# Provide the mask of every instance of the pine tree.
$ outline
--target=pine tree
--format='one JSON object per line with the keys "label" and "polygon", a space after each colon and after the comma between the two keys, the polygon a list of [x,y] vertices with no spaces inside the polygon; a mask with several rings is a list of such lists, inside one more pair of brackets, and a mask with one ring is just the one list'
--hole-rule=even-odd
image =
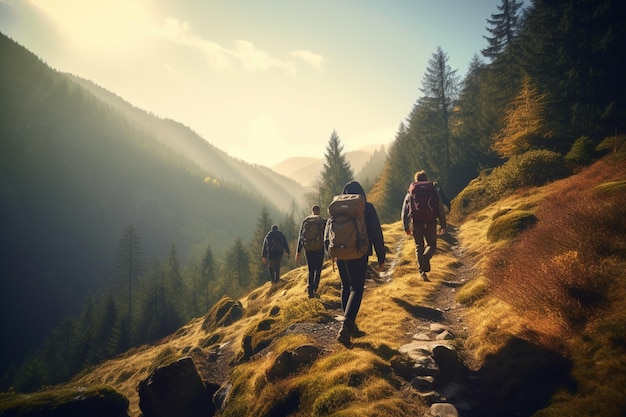
{"label": "pine tree", "polygon": [[320,197],[322,212],[325,212],[326,208],[335,195],[341,194],[344,185],[353,179],[354,174],[349,162],[343,152],[343,146],[337,133],[333,130],[325,151],[325,160],[319,182]]}
{"label": "pine tree", "polygon": [[549,137],[550,133],[545,126],[544,120],[545,100],[545,94],[540,94],[535,86],[532,85],[528,76],[525,76],[523,80],[521,90],[506,113],[504,128],[494,136],[493,148],[500,155],[505,158],[520,154],[536,148],[540,147],[542,140]]}
{"label": "pine tree", "polygon": [[257,218],[255,231],[248,246],[249,259],[257,261],[249,263],[250,276],[259,284],[261,284],[267,281],[267,274],[266,267],[260,262],[263,242],[266,234],[269,232],[272,224],[272,220],[267,207],[263,206],[259,215]]}
{"label": "pine tree", "polygon": [[487,23],[492,27],[487,27],[487,31],[493,36],[483,36],[488,42],[489,46],[482,50],[482,54],[493,61],[502,56],[509,47],[516,44],[517,39],[518,21],[518,14],[522,3],[516,0],[502,0],[502,3],[497,8],[500,13],[491,14],[491,19],[487,19]]}
{"label": "pine tree", "polygon": [[450,175],[451,161],[450,149],[451,145],[451,131],[450,120],[452,109],[458,93],[458,79],[456,75],[456,70],[452,70],[448,63],[448,56],[439,46],[436,52],[432,54],[422,82],[422,86],[420,90],[423,94],[413,115],[409,129],[421,144],[420,152],[426,152],[423,159],[427,160],[433,173],[442,181],[446,183]]}
{"label": "pine tree", "polygon": [[142,273],[142,255],[140,237],[134,226],[129,225],[123,234],[119,242],[115,267],[114,281],[121,294],[125,294],[126,298],[126,309],[127,323],[132,326],[133,320],[133,305],[135,286],[139,279]]}

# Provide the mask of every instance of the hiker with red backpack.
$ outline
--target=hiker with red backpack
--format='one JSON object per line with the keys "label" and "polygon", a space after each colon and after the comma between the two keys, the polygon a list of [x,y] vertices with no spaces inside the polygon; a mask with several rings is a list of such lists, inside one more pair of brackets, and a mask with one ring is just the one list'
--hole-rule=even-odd
{"label": "hiker with red backpack", "polygon": [[369,256],[373,254],[372,245],[376,252],[378,263],[378,270],[382,271],[384,267],[386,251],[381,225],[376,210],[372,203],[367,202],[365,192],[361,185],[354,180],[344,185],[343,194],[335,197],[329,205],[329,218],[326,224],[325,233],[325,247],[331,257],[336,260],[341,282],[341,299],[343,315],[341,328],[338,333],[337,340],[346,346],[350,344],[351,338],[360,333],[355,323],[357,314],[360,308],[364,289]]}
{"label": "hiker with red backpack", "polygon": [[411,184],[403,202],[402,213],[402,218],[404,229],[407,235],[413,234],[418,269],[421,277],[424,281],[428,281],[427,272],[430,272],[430,260],[437,250],[437,219],[440,226],[439,233],[443,235],[446,230],[446,216],[442,199],[436,183],[428,181],[426,172],[422,170],[415,173],[414,180]]}
{"label": "hiker with red backpack", "polygon": [[307,216],[303,221],[300,230],[295,260],[299,262],[301,250],[304,249],[308,268],[307,292],[309,298],[313,298],[317,290],[319,285],[324,257],[324,236],[323,236],[326,220],[320,216],[320,206],[314,205],[311,209],[311,215]]}
{"label": "hiker with red backpack", "polygon": [[262,263],[268,265],[269,281],[276,284],[279,280],[280,274],[280,267],[284,251],[290,256],[290,249],[285,235],[279,230],[277,225],[272,225],[270,230],[266,235],[263,242],[262,255]]}

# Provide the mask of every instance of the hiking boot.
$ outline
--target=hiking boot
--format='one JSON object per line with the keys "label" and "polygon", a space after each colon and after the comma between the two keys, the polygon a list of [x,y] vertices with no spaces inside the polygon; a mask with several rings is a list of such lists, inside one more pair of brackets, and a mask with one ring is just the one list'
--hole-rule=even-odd
{"label": "hiking boot", "polygon": [[351,333],[350,326],[346,320],[342,324],[341,328],[337,336],[337,341],[344,345],[346,347],[350,345],[350,341]]}

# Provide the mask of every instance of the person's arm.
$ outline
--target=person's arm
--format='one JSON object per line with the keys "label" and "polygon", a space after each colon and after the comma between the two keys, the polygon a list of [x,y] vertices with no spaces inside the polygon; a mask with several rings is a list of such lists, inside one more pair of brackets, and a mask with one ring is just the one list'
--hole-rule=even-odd
{"label": "person's arm", "polygon": [[438,217],[440,225],[440,232],[441,234],[445,234],[447,226],[446,215],[444,205],[441,197],[439,193],[437,193],[438,199]]}
{"label": "person's arm", "polygon": [[383,234],[378,215],[375,208],[371,203],[367,203],[366,210],[366,219],[368,236],[375,250],[379,265],[379,270],[383,269],[386,259],[386,251]]}
{"label": "person's arm", "polygon": [[262,263],[264,263],[265,264],[267,260],[268,248],[268,241],[267,234],[264,238],[263,242],[262,251]]}
{"label": "person's arm", "polygon": [[282,233],[282,237],[283,245],[284,249],[288,256],[289,255],[290,257],[290,251],[288,242],[285,235],[283,234]]}
{"label": "person's arm", "polygon": [[409,207],[410,203],[410,195],[408,194],[404,197],[401,215],[402,220],[404,229],[407,234],[411,234],[410,227]]}

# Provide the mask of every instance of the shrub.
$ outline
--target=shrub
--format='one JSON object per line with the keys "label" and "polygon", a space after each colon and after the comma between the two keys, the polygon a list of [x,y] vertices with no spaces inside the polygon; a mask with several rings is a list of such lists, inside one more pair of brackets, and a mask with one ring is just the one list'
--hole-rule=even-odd
{"label": "shrub", "polygon": [[582,136],[575,141],[570,150],[565,156],[564,160],[573,166],[585,166],[589,164],[597,157],[596,146],[594,142],[587,136]]}
{"label": "shrub", "polygon": [[522,231],[536,223],[537,219],[533,213],[527,211],[517,210],[512,210],[500,215],[492,222],[487,231],[487,238],[493,242],[507,239],[511,239],[518,235]]}
{"label": "shrub", "polygon": [[506,163],[499,167],[495,168],[489,178],[489,182],[495,195],[501,197],[509,194],[516,189],[524,187],[535,186],[541,186],[549,182],[566,177],[570,173],[564,163],[564,159],[562,155],[555,152],[544,150],[533,150],[520,155],[516,155],[510,158]]}
{"label": "shrub", "polygon": [[511,194],[517,189],[525,187],[540,186],[552,181],[566,177],[571,172],[564,163],[564,159],[561,154],[545,150],[537,150],[514,156],[501,166],[482,172],[479,177],[469,183],[467,187],[459,193],[453,202],[452,214],[454,213],[452,220],[459,220],[471,213],[476,212],[503,197]]}

